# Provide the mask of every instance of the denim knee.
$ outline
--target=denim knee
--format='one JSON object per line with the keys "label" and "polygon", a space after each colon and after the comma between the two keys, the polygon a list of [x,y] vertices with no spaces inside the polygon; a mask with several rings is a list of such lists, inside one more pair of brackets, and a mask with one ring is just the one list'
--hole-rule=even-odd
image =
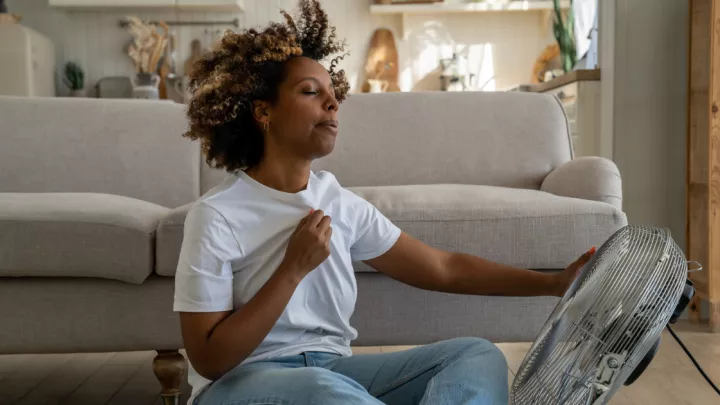
{"label": "denim knee", "polygon": [[323,368],[315,367],[308,367],[297,371],[291,384],[302,387],[303,395],[308,404],[326,405],[334,405],[339,403],[356,404],[361,404],[366,403],[364,397],[369,395],[361,385],[355,381],[349,378]]}
{"label": "denim knee", "polygon": [[481,338],[471,337],[465,337],[448,340],[448,344],[452,352],[449,357],[453,357],[459,361],[470,362],[481,361],[483,364],[490,365],[499,369],[508,369],[507,361],[503,353],[496,345],[489,341]]}
{"label": "denim knee", "polygon": [[280,369],[267,370],[247,368],[219,380],[211,386],[206,393],[202,395],[198,403],[213,405],[219,404],[228,405],[333,405],[337,404],[358,405],[377,404],[376,400],[358,383],[347,377],[322,368],[310,367],[306,368]]}

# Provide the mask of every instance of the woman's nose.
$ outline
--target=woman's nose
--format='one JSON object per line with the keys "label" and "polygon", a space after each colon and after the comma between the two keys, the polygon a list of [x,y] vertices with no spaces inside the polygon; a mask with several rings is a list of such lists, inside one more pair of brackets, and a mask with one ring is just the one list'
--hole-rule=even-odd
{"label": "woman's nose", "polygon": [[338,107],[338,103],[335,97],[331,95],[330,95],[327,102],[326,109],[329,111],[337,111]]}

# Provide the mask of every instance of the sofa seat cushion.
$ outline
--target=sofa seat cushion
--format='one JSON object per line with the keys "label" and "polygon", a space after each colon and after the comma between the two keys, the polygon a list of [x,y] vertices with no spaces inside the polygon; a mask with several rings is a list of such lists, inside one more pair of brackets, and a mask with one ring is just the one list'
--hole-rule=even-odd
{"label": "sofa seat cushion", "polygon": [[[430,245],[445,250],[472,254],[512,266],[536,269],[563,269],[592,246],[599,246],[616,231],[627,223],[624,213],[612,205],[606,203],[558,196],[541,191],[487,186],[463,185],[416,185],[349,188],[374,205],[404,231]],[[189,204],[175,210],[161,222],[158,232],[157,273],[170,277],[175,274],[182,239],[183,223]],[[355,268],[358,272],[374,271],[364,263],[356,263]]]}
{"label": "sofa seat cushion", "polygon": [[111,279],[140,284],[153,272],[155,233],[159,222],[169,210],[158,205],[136,199],[114,195],[91,193],[0,193],[0,276],[23,277],[45,276],[54,277],[86,277]]}
{"label": "sofa seat cushion", "polygon": [[[561,269],[565,267],[593,246],[600,246],[616,231],[627,223],[625,213],[608,203],[557,196],[542,191],[488,186],[464,185],[417,185],[413,186],[365,187],[352,189],[355,193],[369,201],[408,234],[432,246],[440,249],[477,255],[493,261],[516,267],[536,269]],[[369,266],[361,263],[356,265],[356,271],[373,271]]]}

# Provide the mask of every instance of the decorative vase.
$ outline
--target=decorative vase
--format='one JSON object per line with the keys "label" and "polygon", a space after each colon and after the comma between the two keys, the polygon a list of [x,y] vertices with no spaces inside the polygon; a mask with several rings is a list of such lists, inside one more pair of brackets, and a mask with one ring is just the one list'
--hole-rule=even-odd
{"label": "decorative vase", "polygon": [[135,99],[159,99],[159,90],[160,76],[154,73],[139,73],[130,77],[132,85],[132,97]]}
{"label": "decorative vase", "polygon": [[388,89],[389,85],[389,82],[385,80],[369,79],[368,82],[370,89],[370,93],[380,93],[384,92]]}
{"label": "decorative vase", "polygon": [[189,81],[190,81],[188,76],[179,76],[172,73],[166,77],[166,82],[167,88],[168,98],[178,103],[185,103],[189,100],[190,96],[189,89]]}

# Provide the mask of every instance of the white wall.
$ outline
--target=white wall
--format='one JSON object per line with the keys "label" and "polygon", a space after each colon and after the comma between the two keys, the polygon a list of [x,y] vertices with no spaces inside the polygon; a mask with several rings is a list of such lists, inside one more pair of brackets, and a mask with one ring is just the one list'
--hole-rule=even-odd
{"label": "white wall", "polygon": [[[615,45],[612,57],[613,78],[614,156],[623,177],[624,208],[631,223],[668,227],[675,241],[684,249],[685,243],[686,109],[687,83],[688,2],[677,0],[601,0],[615,2]],[[603,80],[605,80],[605,54],[602,54]]]}
{"label": "white wall", "polygon": [[479,87],[485,90],[500,90],[523,83],[529,83],[534,63],[545,47],[555,41],[549,23],[545,24],[542,18],[549,18],[549,14],[537,12],[511,12],[507,13],[419,15],[408,16],[407,23],[409,37],[405,49],[412,59],[403,64],[404,71],[402,76],[403,86],[423,90],[440,90],[440,78],[430,73],[436,68],[438,59],[451,57],[454,52],[468,56],[479,68],[475,73],[479,75]]}
{"label": "white wall", "polygon": [[[375,28],[386,27],[396,32],[400,61],[401,78],[400,83],[403,90],[411,90],[420,80],[427,79],[419,88],[432,89],[439,88],[439,81],[425,76],[438,65],[438,58],[450,56],[453,51],[473,47],[475,54],[484,56],[483,82],[493,79],[490,90],[528,82],[533,63],[544,47],[553,41],[549,26],[542,21],[541,13],[487,13],[467,15],[415,16],[408,19],[408,28],[412,35],[406,42],[399,37],[401,16],[378,16],[369,14],[372,0],[322,0],[340,36],[347,39],[351,54],[341,65],[347,72],[353,88],[359,88],[364,79],[364,67],[370,38]],[[91,87],[100,77],[131,74],[134,68],[122,49],[129,37],[116,23],[127,14],[122,12],[68,12],[48,7],[47,0],[8,0],[7,4],[11,12],[24,15],[22,23],[50,37],[55,42],[59,67],[69,60],[77,60],[86,70],[88,83]],[[238,17],[242,28],[262,25],[271,20],[280,20],[279,9],[292,10],[297,0],[246,0],[246,12],[235,15],[231,14],[176,12],[142,12],[137,15],[143,19],[170,20],[231,20]],[[189,54],[189,45],[193,38],[204,39],[206,27],[179,27],[173,29],[178,39],[178,58],[180,67]],[[223,27],[208,27],[212,30]]]}

